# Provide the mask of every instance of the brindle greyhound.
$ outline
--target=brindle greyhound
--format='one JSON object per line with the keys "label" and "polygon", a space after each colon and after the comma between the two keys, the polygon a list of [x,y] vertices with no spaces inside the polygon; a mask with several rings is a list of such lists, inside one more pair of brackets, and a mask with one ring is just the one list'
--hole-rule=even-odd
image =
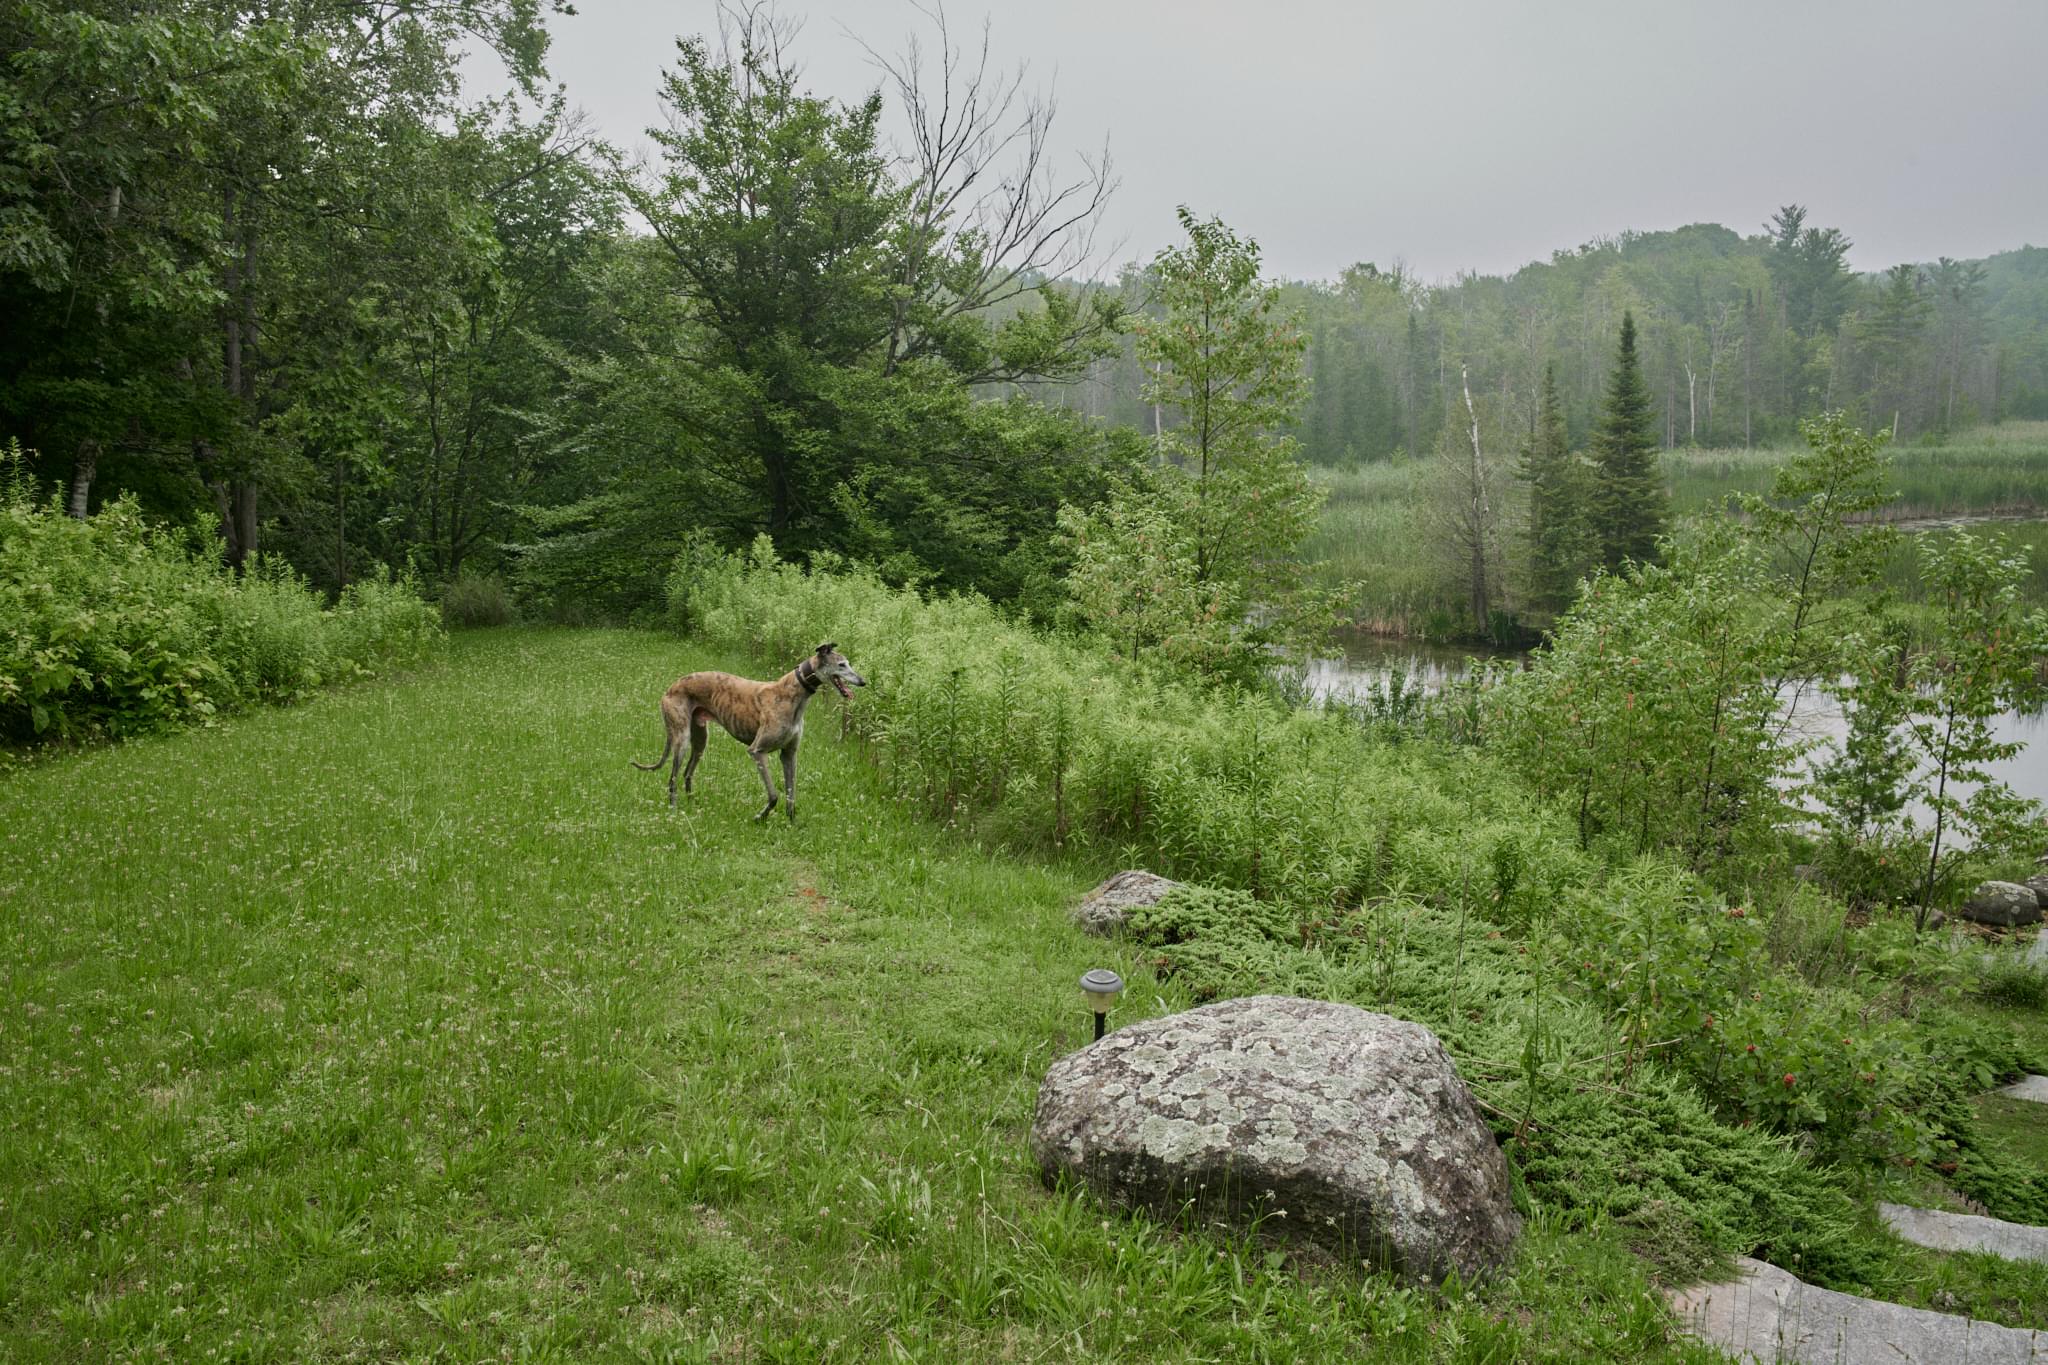
{"label": "brindle greyhound", "polygon": [[[707,719],[714,719],[736,740],[746,745],[766,789],[767,803],[755,818],[764,819],[773,812],[779,798],[767,766],[767,755],[780,751],[788,819],[796,816],[795,766],[807,702],[823,682],[829,681],[844,698],[850,698],[849,686],[867,685],[833,643],[825,643],[790,672],[771,682],[759,682],[712,670],[685,675],[667,689],[660,703],[666,729],[665,749],[652,765],[632,764],[642,771],[655,771],[672,758],[668,787],[669,805],[675,805],[677,769],[681,769],[685,793],[690,792],[694,774],[707,742]],[[688,766],[683,765],[683,737],[687,731],[689,744]]]}

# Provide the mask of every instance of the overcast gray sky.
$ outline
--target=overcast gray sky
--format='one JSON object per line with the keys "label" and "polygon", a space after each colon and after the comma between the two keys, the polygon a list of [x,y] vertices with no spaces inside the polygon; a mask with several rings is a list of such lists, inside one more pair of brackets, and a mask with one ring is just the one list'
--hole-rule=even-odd
{"label": "overcast gray sky", "polygon": [[[1121,181],[1103,232],[1121,260],[1145,258],[1174,239],[1176,204],[1221,217],[1262,244],[1269,274],[1329,279],[1350,262],[1403,260],[1427,279],[1506,270],[1604,234],[1714,220],[1750,234],[1783,202],[1807,203],[1813,223],[1844,228],[1860,270],[1944,255],[1973,258],[2048,238],[2048,0],[1866,0],[1411,0],[1407,3],[1214,3],[1208,0],[1044,0],[1012,6],[949,0],[955,34],[975,38],[989,17],[996,57],[1058,93],[1057,141],[1070,152],[1109,143]],[[712,0],[581,0],[582,14],[555,19],[551,71],[613,141],[632,149],[660,115],[656,87],[678,33],[716,33]],[[908,0],[790,1],[779,12],[805,21],[796,49],[814,92],[855,99],[880,78],[849,32],[888,52],[926,23]]]}

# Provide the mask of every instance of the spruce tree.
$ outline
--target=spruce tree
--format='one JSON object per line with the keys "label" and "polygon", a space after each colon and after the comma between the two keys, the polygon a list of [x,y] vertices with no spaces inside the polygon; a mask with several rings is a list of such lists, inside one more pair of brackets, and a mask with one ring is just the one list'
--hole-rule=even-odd
{"label": "spruce tree", "polygon": [[1552,615],[1560,614],[1571,602],[1577,577],[1583,568],[1585,529],[1584,483],[1577,460],[1570,450],[1562,406],[1556,387],[1554,365],[1547,365],[1534,429],[1523,447],[1515,474],[1530,485],[1527,534],[1530,558],[1530,605]]}
{"label": "spruce tree", "polygon": [[1657,558],[1657,539],[1665,529],[1669,502],[1659,471],[1651,398],[1641,371],[1632,314],[1625,311],[1614,371],[1594,436],[1595,484],[1591,501],[1592,522],[1601,562],[1612,569],[1631,559],[1650,563]]}

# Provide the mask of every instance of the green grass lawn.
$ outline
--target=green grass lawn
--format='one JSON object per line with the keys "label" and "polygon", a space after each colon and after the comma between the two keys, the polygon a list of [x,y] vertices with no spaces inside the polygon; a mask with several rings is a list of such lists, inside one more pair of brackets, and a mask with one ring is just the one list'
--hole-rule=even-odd
{"label": "green grass lawn", "polygon": [[1488,1287],[1429,1294],[1344,1263],[1109,1215],[1087,1198],[1043,1189],[1024,1143],[1038,1080],[1050,1060],[1088,1037],[1075,980],[1086,966],[1112,965],[1130,981],[1122,1022],[1186,1006],[1125,948],[1082,937],[1064,918],[1072,897],[1111,867],[1035,864],[985,851],[891,803],[858,746],[837,740],[837,700],[821,698],[801,765],[802,823],[753,824],[759,786],[740,746],[715,735],[695,797],[671,812],[657,777],[627,768],[657,752],[659,690],[692,667],[761,670],[645,633],[515,630],[457,636],[444,666],[172,737],[52,755],[0,775],[0,897],[6,941],[0,1068],[0,1353],[6,1359],[1118,1360],[1552,1360],[1707,1358],[1668,1339],[1669,1320],[1618,1232],[1567,1234],[1537,1209],[1517,1264]]}

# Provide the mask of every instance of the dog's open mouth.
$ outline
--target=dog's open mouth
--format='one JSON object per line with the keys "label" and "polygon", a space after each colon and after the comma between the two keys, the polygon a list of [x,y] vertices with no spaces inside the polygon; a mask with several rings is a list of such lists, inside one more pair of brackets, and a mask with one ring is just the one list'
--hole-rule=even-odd
{"label": "dog's open mouth", "polygon": [[836,676],[831,679],[832,684],[842,698],[850,700],[851,692],[842,679]]}

